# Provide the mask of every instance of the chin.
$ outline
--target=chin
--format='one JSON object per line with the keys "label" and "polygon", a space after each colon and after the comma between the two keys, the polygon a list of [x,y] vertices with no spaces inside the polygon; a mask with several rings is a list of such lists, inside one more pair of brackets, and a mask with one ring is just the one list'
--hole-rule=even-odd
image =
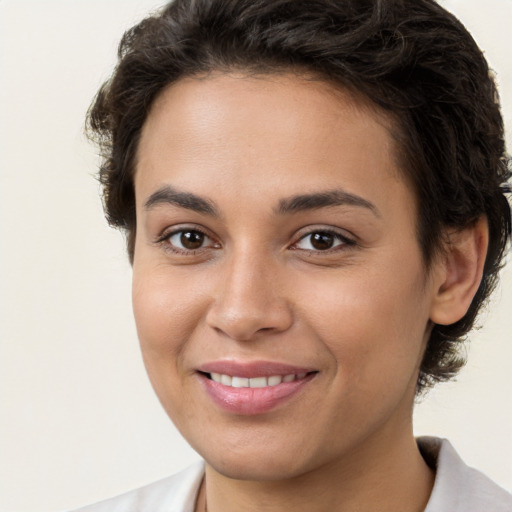
{"label": "chin", "polygon": [[231,479],[257,481],[274,481],[292,479],[301,475],[313,469],[312,465],[307,460],[318,460],[318,458],[308,454],[303,450],[298,450],[296,444],[286,446],[283,440],[275,439],[273,443],[261,441],[251,445],[241,443],[237,446],[233,446],[233,443],[227,443],[219,450],[220,442],[215,449],[210,446],[205,449],[196,446],[196,450],[204,458],[207,464],[216,472]]}
{"label": "chin", "polygon": [[279,481],[292,479],[306,472],[300,468],[296,461],[276,460],[272,457],[262,457],[261,454],[258,460],[249,460],[245,458],[235,457],[228,457],[221,460],[206,460],[207,465],[211,467],[216,472],[230,479],[252,481]]}

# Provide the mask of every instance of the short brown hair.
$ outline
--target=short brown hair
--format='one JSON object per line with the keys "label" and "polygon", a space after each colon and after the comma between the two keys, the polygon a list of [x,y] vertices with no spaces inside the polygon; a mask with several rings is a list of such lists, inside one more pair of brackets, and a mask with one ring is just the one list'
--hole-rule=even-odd
{"label": "short brown hair", "polygon": [[110,80],[102,86],[89,112],[89,131],[101,147],[103,158],[99,174],[102,186],[106,216],[111,224],[127,232],[129,256],[133,257],[136,223],[133,178],[140,132],[154,100],[165,87],[181,78],[218,70],[244,70],[251,73],[278,73],[295,69],[308,71],[342,87],[356,90],[398,122],[397,134],[401,169],[412,185],[419,203],[418,238],[427,268],[437,250],[441,248],[443,232],[447,227],[464,230],[485,214],[489,225],[490,241],[482,281],[469,309],[462,319],[451,325],[434,325],[420,370],[418,390],[454,376],[464,363],[458,346],[474,324],[477,314],[496,284],[504,253],[511,234],[511,214],[506,194],[510,192],[510,160],[505,151],[504,131],[496,87],[486,61],[472,37],[458,20],[432,0],[175,0],[125,33],[119,47],[117,66]]}

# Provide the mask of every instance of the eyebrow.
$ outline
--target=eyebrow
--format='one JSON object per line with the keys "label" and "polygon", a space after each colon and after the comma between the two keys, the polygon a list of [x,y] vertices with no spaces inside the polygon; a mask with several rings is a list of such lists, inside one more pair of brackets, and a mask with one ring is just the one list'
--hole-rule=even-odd
{"label": "eyebrow", "polygon": [[[296,212],[336,206],[354,206],[364,208],[372,212],[375,216],[380,217],[380,213],[374,204],[367,200],[357,195],[345,191],[341,189],[332,190],[308,194],[301,194],[279,200],[278,207],[274,210],[280,215],[284,215]],[[172,187],[167,185],[152,193],[146,201],[144,205],[145,210],[149,210],[156,206],[163,204],[168,204],[176,206],[214,217],[220,217],[220,213],[214,203],[208,199],[189,192],[181,192]]]}
{"label": "eyebrow", "polygon": [[200,213],[216,217],[220,216],[218,211],[213,202],[208,199],[204,198],[192,193],[179,191],[170,186],[164,186],[151,194],[144,204],[144,209],[149,210],[158,205],[167,204],[173,205]]}
{"label": "eyebrow", "polygon": [[279,203],[277,210],[278,214],[285,214],[321,208],[346,205],[359,207],[367,209],[373,213],[377,217],[381,217],[378,208],[371,202],[357,195],[345,191],[340,189],[326,191],[308,194],[302,194],[283,199]]}

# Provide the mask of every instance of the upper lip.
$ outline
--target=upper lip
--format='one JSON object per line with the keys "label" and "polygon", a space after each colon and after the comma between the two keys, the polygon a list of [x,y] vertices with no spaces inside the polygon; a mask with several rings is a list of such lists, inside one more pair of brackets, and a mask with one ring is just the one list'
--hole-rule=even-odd
{"label": "upper lip", "polygon": [[309,367],[301,367],[279,362],[265,361],[239,362],[231,360],[222,360],[205,363],[199,367],[198,371],[204,373],[215,373],[233,376],[249,378],[262,377],[267,377],[279,375],[283,376],[292,374],[309,373],[317,370]]}

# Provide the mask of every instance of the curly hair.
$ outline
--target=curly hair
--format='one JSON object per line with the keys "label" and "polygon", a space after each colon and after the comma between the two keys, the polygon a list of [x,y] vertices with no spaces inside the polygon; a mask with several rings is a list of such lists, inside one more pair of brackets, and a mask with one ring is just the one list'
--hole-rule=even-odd
{"label": "curly hair", "polygon": [[504,141],[504,129],[495,82],[484,57],[470,34],[455,17],[431,0],[175,0],[125,33],[119,45],[117,66],[111,78],[100,89],[88,114],[88,132],[99,145],[103,157],[99,173],[107,220],[127,233],[128,255],[133,258],[136,224],[133,176],[141,131],[152,104],[165,87],[184,77],[218,71],[234,70],[268,74],[302,70],[363,96],[395,122],[396,129],[393,133],[398,145],[399,167],[415,192],[419,207],[417,223],[418,239],[427,270],[435,255],[443,246],[445,228],[462,229],[469,227],[484,215],[488,220],[490,241],[481,284],[466,315],[453,325],[433,325],[421,366],[417,386],[418,393],[437,382],[452,378],[465,363],[459,347],[474,324],[477,314],[495,287],[511,232],[511,212],[507,198],[511,168]]}

